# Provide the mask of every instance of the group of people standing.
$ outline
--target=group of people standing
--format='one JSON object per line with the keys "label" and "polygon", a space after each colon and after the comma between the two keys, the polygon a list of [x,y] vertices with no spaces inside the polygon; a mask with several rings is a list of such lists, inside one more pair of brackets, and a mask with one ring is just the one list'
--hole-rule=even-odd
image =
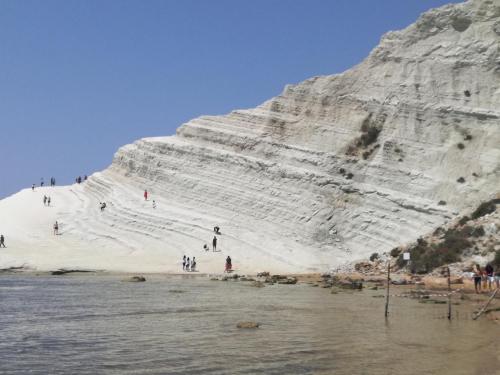
{"label": "group of people standing", "polygon": [[184,272],[185,271],[189,271],[193,272],[196,271],[196,261],[194,256],[192,259],[192,260],[184,255],[182,264]]}
{"label": "group of people standing", "polygon": [[83,178],[83,180],[81,176],[79,176],[75,178],[75,182],[79,184],[83,182],[81,181],[86,181],[88,177],[87,176],[86,174]]}
{"label": "group of people standing", "polygon": [[50,206],[51,200],[50,196],[46,197],[48,196],[44,195],[43,200],[44,205],[46,206]]}
{"label": "group of people standing", "polygon": [[479,264],[476,264],[473,271],[472,276],[474,282],[475,292],[480,294],[482,289],[491,291],[494,284],[498,289],[500,286],[500,267],[497,267],[496,274],[494,268],[491,264],[487,264],[483,269]]}
{"label": "group of people standing", "polygon": [[[56,181],[54,177],[51,177],[50,180],[50,186],[54,186],[56,185]],[[45,183],[44,180],[43,176],[40,181],[40,187],[43,187]],[[34,191],[36,186],[36,184],[32,184],[32,191]]]}

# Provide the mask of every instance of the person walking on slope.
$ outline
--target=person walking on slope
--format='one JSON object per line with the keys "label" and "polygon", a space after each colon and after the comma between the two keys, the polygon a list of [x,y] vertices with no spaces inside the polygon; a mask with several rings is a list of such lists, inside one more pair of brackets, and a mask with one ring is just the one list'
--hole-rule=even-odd
{"label": "person walking on slope", "polygon": [[232,261],[229,255],[226,259],[225,270],[225,272],[231,272],[232,270]]}
{"label": "person walking on slope", "polygon": [[44,195],[43,200],[44,205],[46,205],[47,200],[47,196]]}
{"label": "person walking on slope", "polygon": [[217,238],[215,235],[212,241],[213,248],[213,252],[217,251],[216,250],[217,242]]}
{"label": "person walking on slope", "polygon": [[148,193],[146,189],[144,192],[144,198],[147,202],[148,198]]}
{"label": "person walking on slope", "polygon": [[4,234],[0,235],[0,247],[4,247],[4,248],[6,247],[4,242],[5,240],[4,236],[2,235]]}
{"label": "person walking on slope", "polygon": [[47,206],[50,206],[51,200],[50,195],[47,199]]}
{"label": "person walking on slope", "polygon": [[58,222],[56,221],[53,227],[54,231],[54,235],[58,235],[58,231],[59,227]]}

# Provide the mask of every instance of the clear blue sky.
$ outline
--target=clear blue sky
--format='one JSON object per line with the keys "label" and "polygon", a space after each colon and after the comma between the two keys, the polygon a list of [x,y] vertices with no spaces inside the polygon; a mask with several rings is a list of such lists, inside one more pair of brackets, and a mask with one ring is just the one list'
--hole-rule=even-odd
{"label": "clear blue sky", "polygon": [[383,33],[410,25],[424,10],[451,2],[439,0],[196,0],[103,1],[99,0],[0,1],[0,198],[45,179],[55,176],[58,183],[71,183],[77,175],[91,174],[108,166],[117,148],[139,138],[174,134],[176,128],[189,119],[204,114],[223,114],[233,109],[252,107],[280,93],[285,84],[298,82],[312,76],[339,73],[361,61],[378,42]]}

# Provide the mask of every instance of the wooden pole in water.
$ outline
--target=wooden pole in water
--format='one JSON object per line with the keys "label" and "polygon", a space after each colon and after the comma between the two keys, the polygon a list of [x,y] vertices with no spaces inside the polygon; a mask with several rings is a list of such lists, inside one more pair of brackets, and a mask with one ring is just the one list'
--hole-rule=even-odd
{"label": "wooden pole in water", "polygon": [[451,320],[451,287],[450,274],[450,270],[448,266],[447,269],[447,273],[448,291],[448,320]]}
{"label": "wooden pole in water", "polygon": [[388,262],[387,279],[386,297],[385,312],[385,316],[387,319],[388,315],[389,297],[390,279],[390,261]]}
{"label": "wooden pole in water", "polygon": [[473,317],[473,320],[475,320],[481,315],[483,314],[486,309],[497,293],[500,288],[496,288],[496,289],[487,302],[483,307],[476,315],[477,316]]}

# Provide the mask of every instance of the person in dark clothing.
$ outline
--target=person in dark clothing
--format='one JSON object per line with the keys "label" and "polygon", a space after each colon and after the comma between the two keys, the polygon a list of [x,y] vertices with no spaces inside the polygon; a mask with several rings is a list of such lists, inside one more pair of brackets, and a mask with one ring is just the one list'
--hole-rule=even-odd
{"label": "person in dark clothing", "polygon": [[101,203],[100,204],[100,208],[101,212],[104,211],[105,207],[106,209],[106,204],[107,203],[103,202]]}
{"label": "person in dark clothing", "polygon": [[494,273],[494,269],[492,265],[488,263],[485,268],[485,271],[487,279],[488,284],[488,288],[491,292],[492,288],[492,285],[495,281]]}
{"label": "person in dark clothing", "polygon": [[186,271],[190,271],[190,259],[191,258],[187,257],[185,268]]}
{"label": "person in dark clothing", "polygon": [[36,190],[35,189],[35,184],[32,184],[32,191]]}
{"label": "person in dark clothing", "polygon": [[5,237],[2,235],[4,234],[0,235],[0,247],[4,247],[4,248],[6,247],[4,241],[5,241]]}
{"label": "person in dark clothing", "polygon": [[215,235],[212,241],[213,249],[214,253],[216,250],[217,242],[217,238]]}
{"label": "person in dark clothing", "polygon": [[191,264],[191,271],[194,272],[196,268],[196,264],[195,257],[193,257]]}
{"label": "person in dark clothing", "polygon": [[44,185],[44,180],[42,177],[41,180],[40,186],[43,187]]}
{"label": "person in dark clothing", "polygon": [[207,251],[209,250],[209,248],[207,244],[204,244],[203,247],[204,250]]}
{"label": "person in dark clothing", "polygon": [[50,206],[51,200],[50,195],[47,199],[47,206]]}
{"label": "person in dark clothing", "polygon": [[225,272],[231,272],[232,270],[232,261],[229,255],[226,259]]}
{"label": "person in dark clothing", "polygon": [[47,196],[44,195],[43,202],[45,206],[47,202]]}
{"label": "person in dark clothing", "polygon": [[219,226],[215,226],[214,229],[214,231],[216,234],[220,234],[220,227]]}
{"label": "person in dark clothing", "polygon": [[480,267],[479,264],[476,264],[474,270],[473,275],[474,285],[476,293],[480,293],[481,291],[481,278],[482,272]]}
{"label": "person in dark clothing", "polygon": [[186,257],[184,254],[182,263],[183,269],[184,270],[185,270],[186,264]]}

